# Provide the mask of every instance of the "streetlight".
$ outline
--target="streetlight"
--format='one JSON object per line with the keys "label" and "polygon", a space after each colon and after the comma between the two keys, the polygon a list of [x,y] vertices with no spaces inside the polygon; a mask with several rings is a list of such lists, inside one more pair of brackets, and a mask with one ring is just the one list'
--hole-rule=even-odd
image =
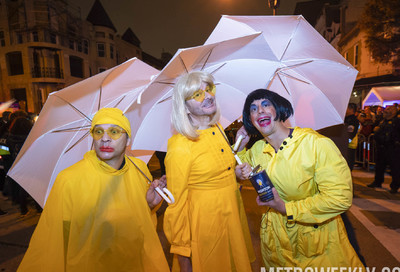
{"label": "streetlight", "polygon": [[267,0],[268,2],[269,8],[273,9],[273,14],[275,17],[276,13],[276,9],[279,7],[280,1],[280,0]]}

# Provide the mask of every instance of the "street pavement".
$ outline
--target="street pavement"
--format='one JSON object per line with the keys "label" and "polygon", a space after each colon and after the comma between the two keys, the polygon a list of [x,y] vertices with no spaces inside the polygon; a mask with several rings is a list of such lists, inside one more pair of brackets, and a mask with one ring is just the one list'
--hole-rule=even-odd
{"label": "street pavement", "polygon": [[[371,272],[400,272],[400,193],[394,195],[389,193],[390,176],[387,176],[382,189],[373,189],[365,186],[373,181],[374,172],[361,169],[354,169],[353,173],[354,195],[353,204],[347,214],[355,233],[360,250]],[[30,238],[40,217],[35,208],[31,205],[29,215],[21,217],[17,206],[13,205],[9,200],[0,194],[0,208],[8,213],[0,216],[0,272],[12,272],[16,270],[28,246]],[[256,193],[249,183],[245,182],[242,188],[242,195],[247,215],[254,248],[257,259],[252,265],[253,271],[261,271],[262,265],[260,249],[259,228],[263,209],[255,203]],[[170,265],[173,257],[168,253],[169,245],[162,231],[162,214],[160,211],[158,230],[159,236]],[[148,165],[154,177],[159,176],[159,165],[157,159],[152,159]]]}

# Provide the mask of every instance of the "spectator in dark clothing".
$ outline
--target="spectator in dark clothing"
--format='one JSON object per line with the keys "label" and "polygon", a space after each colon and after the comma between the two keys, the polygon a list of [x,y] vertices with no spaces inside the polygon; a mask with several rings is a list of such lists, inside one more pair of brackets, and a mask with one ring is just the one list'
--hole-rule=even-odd
{"label": "spectator in dark clothing", "polygon": [[366,112],[367,117],[370,117],[373,123],[375,122],[375,113],[374,108],[373,108],[370,106],[365,106],[364,109],[365,114]]}
{"label": "spectator in dark clothing", "polygon": [[378,126],[383,119],[383,114],[384,108],[381,106],[377,106],[376,111],[374,125],[374,127]]}
{"label": "spectator in dark clothing", "polygon": [[[27,119],[25,115],[21,114],[22,117],[14,117],[11,122],[9,130],[9,134],[7,138],[7,146],[9,147],[11,160],[9,163],[10,167],[16,158],[24,143],[33,125],[31,121]],[[28,212],[28,204],[27,206],[28,195],[26,191],[16,182],[9,177],[8,177],[11,187],[11,192],[13,197],[20,206],[21,215],[26,215]],[[41,209],[37,203],[36,208],[40,213]]]}
{"label": "spectator in dark clothing", "polygon": [[[9,156],[9,150],[5,143],[6,139],[4,136],[7,134],[8,130],[9,117],[11,113],[10,111],[4,111],[1,118],[0,119],[0,156]],[[5,180],[6,173],[4,170],[4,166],[3,159],[1,159],[1,163],[3,167],[0,171],[0,190],[3,191]]]}
{"label": "spectator in dark clothing", "polygon": [[8,125],[9,119],[11,112],[9,111],[5,111],[2,113],[2,117],[0,119],[0,136],[4,134],[4,132],[8,129]]}
{"label": "spectator in dark clothing", "polygon": [[27,119],[28,120],[29,120],[29,116],[28,113],[22,110],[17,110],[19,111],[16,111],[10,114],[9,119],[9,126],[10,128],[12,124],[15,119],[19,117],[23,117]]}
{"label": "spectator in dark clothing", "polygon": [[355,160],[355,156],[358,142],[358,134],[357,134],[359,127],[359,122],[356,116],[355,115],[357,108],[356,104],[350,102],[346,111],[346,114],[344,122],[346,127],[347,132],[348,146],[347,153],[347,157],[346,157],[348,165],[351,172],[353,169]]}
{"label": "spectator in dark clothing", "polygon": [[[10,119],[12,113],[8,111],[4,111],[2,117],[0,129],[0,154],[2,159],[1,160],[3,167],[3,169],[1,169],[1,186],[3,193],[3,195],[12,197],[11,194],[11,189],[6,175],[11,166],[12,159],[11,158],[10,154],[9,149],[6,143],[7,139],[9,133]],[[13,199],[13,202],[16,202],[16,199]]]}
{"label": "spectator in dark clothing", "polygon": [[400,118],[396,106],[388,106],[383,113],[384,118],[378,126],[374,129],[376,145],[376,154],[375,177],[374,182],[367,186],[373,188],[381,188],[384,181],[384,174],[387,166],[390,167],[392,178],[390,193],[396,194],[400,186]]}
{"label": "spectator in dark clothing", "polygon": [[366,113],[368,112],[365,111],[361,111],[361,112],[357,117],[359,121],[360,125],[360,129],[359,133],[367,138],[369,137],[373,130],[373,120],[372,115]]}

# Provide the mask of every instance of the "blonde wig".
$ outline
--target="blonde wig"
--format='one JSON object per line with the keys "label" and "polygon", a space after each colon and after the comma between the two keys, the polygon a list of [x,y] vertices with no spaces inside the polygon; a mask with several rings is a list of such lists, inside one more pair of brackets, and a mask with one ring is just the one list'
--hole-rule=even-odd
{"label": "blonde wig", "polygon": [[[195,72],[191,72],[180,77],[178,81],[175,85],[173,90],[172,103],[172,111],[171,120],[174,127],[177,132],[183,135],[192,140],[197,139],[199,135],[197,132],[198,127],[195,127],[190,120],[188,113],[189,112],[186,106],[186,99],[193,95],[193,93],[200,89],[203,82],[209,85],[214,84],[212,75],[202,71],[197,71]],[[218,103],[216,103],[217,109],[213,116],[211,117],[209,125],[214,125],[219,121],[220,115],[220,109]]]}

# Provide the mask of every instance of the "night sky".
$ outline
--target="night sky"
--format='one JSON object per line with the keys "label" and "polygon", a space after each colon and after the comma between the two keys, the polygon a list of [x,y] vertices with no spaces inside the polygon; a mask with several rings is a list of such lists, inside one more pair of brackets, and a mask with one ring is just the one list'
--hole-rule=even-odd
{"label": "night sky", "polygon": [[[214,28],[222,15],[272,15],[272,9],[269,8],[266,0],[100,0],[117,30],[118,34],[122,35],[129,26],[140,40],[142,50],[158,58],[161,56],[161,52],[165,51],[174,54],[179,48],[183,48],[202,45]],[[292,15],[294,11],[296,3],[302,0],[281,0],[280,6],[275,14],[280,15]],[[95,0],[67,0],[72,4],[81,8],[81,17],[85,20]]]}

